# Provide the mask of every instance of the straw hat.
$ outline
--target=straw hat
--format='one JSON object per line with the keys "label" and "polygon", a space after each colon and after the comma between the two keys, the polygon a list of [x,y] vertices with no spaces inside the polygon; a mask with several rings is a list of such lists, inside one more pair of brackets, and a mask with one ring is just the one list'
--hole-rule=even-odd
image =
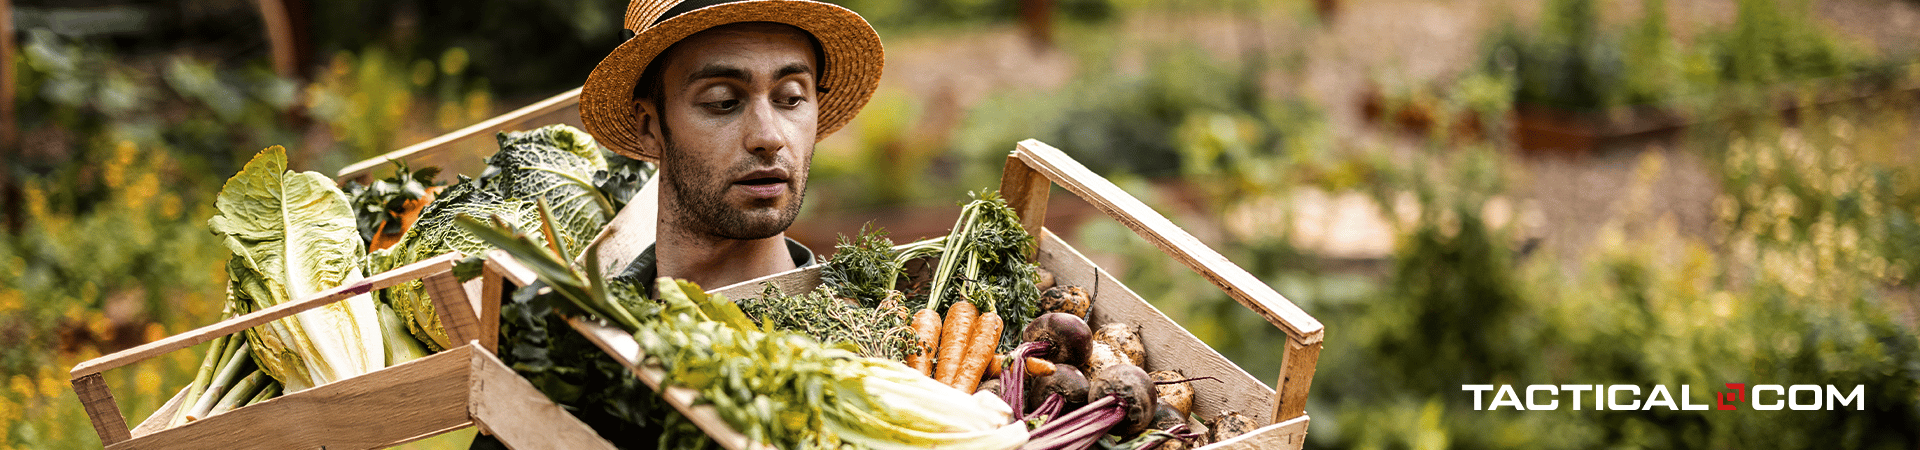
{"label": "straw hat", "polygon": [[772,22],[792,25],[809,33],[818,41],[826,59],[817,85],[825,92],[820,94],[817,139],[822,139],[842,127],[856,115],[876,90],[884,61],[882,45],[876,32],[861,16],[840,6],[807,0],[632,0],[625,15],[625,28],[637,34],[617,47],[592,71],[580,94],[580,114],[588,132],[609,148],[630,157],[658,161],[659,155],[640,146],[633,92],[649,63],[676,42],[711,27],[742,22]]}

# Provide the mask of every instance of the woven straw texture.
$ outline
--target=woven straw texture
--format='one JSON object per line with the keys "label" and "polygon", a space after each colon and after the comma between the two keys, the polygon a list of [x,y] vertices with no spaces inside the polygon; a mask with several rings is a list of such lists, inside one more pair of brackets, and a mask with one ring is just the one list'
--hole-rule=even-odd
{"label": "woven straw texture", "polygon": [[806,0],[748,0],[719,4],[690,11],[660,22],[658,18],[678,4],[678,0],[634,0],[627,9],[625,25],[638,34],[620,45],[592,70],[580,96],[580,114],[588,132],[610,149],[631,157],[658,162],[659,154],[640,145],[633,93],[647,65],[668,47],[693,34],[716,26],[744,22],[774,22],[792,25],[812,34],[820,42],[825,58],[823,77],[817,84],[827,91],[819,95],[818,139],[823,139],[845,125],[862,109],[877,88],[885,60],[879,36],[860,15],[836,5]]}

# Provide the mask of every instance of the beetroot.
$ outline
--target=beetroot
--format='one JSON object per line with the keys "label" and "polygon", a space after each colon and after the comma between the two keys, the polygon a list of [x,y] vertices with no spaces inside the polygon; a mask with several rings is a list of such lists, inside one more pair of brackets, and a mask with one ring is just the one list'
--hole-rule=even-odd
{"label": "beetroot", "polygon": [[1145,371],[1137,366],[1125,364],[1111,366],[1096,371],[1091,379],[1091,395],[1098,396],[1111,395],[1121,397],[1125,410],[1125,416],[1115,428],[1127,436],[1136,435],[1148,429],[1152,422],[1153,414],[1157,407],[1157,398],[1154,382]]}
{"label": "beetroot", "polygon": [[1037,317],[1023,329],[1021,337],[1023,342],[1046,342],[1052,345],[1039,357],[1057,363],[1084,367],[1092,345],[1092,330],[1083,319],[1075,315],[1064,313],[1046,313]]}
{"label": "beetroot", "polygon": [[1026,404],[1029,409],[1037,408],[1050,394],[1059,394],[1064,400],[1064,410],[1071,411],[1089,402],[1090,383],[1079,369],[1072,365],[1056,365],[1056,372],[1051,375],[1030,379],[1031,386],[1026,393]]}

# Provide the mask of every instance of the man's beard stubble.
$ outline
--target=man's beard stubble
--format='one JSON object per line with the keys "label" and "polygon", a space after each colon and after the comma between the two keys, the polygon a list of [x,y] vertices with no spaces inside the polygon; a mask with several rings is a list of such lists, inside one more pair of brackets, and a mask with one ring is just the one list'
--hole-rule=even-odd
{"label": "man's beard stubble", "polygon": [[[790,171],[788,182],[789,189],[795,189],[795,197],[775,218],[751,217],[743,211],[731,207],[724,200],[725,191],[732,186],[729,180],[708,177],[717,174],[735,173],[755,168],[751,159],[742,166],[715,171],[695,166],[684,158],[662,158],[663,165],[660,174],[665,182],[670,184],[676,197],[671,207],[675,209],[676,216],[690,219],[691,223],[682,224],[697,233],[734,240],[751,240],[769,238],[784,232],[795,220],[804,201],[806,188],[798,172]],[[667,154],[676,154],[677,147],[670,137],[665,139]]]}

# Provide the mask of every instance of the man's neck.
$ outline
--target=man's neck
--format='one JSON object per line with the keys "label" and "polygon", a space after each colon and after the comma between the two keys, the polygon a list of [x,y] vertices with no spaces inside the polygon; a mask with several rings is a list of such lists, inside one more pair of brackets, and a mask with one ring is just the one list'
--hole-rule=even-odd
{"label": "man's neck", "polygon": [[708,290],[793,269],[795,265],[786,243],[784,233],[763,239],[749,240],[728,239],[697,233],[663,223],[657,233],[655,248],[659,276],[683,279],[694,282]]}

